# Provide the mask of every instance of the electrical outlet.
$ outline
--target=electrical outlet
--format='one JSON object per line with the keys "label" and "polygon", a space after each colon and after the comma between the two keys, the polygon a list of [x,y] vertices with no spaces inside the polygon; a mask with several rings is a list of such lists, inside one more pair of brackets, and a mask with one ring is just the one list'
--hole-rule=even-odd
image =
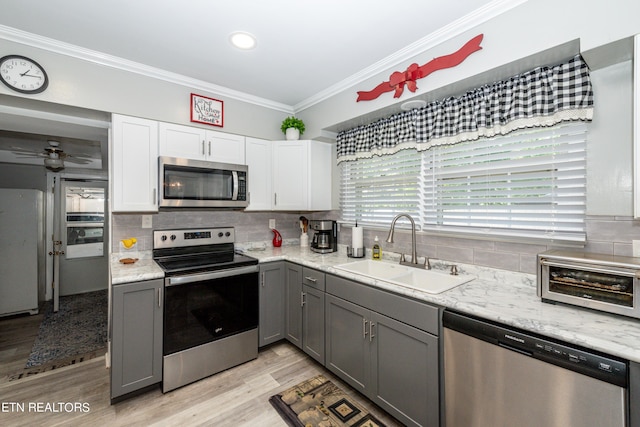
{"label": "electrical outlet", "polygon": [[275,229],[276,227],[276,220],[274,219],[269,219],[269,228],[271,229]]}
{"label": "electrical outlet", "polygon": [[640,240],[632,240],[632,256],[635,257],[640,257]]}
{"label": "electrical outlet", "polygon": [[142,228],[152,228],[152,215],[142,215]]}

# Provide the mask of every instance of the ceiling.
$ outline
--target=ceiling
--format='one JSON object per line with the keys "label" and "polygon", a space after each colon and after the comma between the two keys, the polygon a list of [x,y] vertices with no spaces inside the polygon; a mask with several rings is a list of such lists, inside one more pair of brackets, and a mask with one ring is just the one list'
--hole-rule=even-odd
{"label": "ceiling", "polygon": [[[159,3],[155,0],[115,0],[96,2],[81,0],[48,1],[36,0],[22,0],[6,3],[0,15],[0,30],[13,29],[52,41],[128,64],[141,64],[148,69],[171,73],[289,107],[292,111],[346,81],[352,81],[365,70],[387,69],[408,46],[451,37],[477,23],[480,15],[486,19],[503,11],[510,0],[407,0],[400,2],[377,0],[236,0],[232,1],[192,0]],[[257,48],[245,51],[234,48],[229,41],[229,35],[236,31],[247,31],[257,38]]]}

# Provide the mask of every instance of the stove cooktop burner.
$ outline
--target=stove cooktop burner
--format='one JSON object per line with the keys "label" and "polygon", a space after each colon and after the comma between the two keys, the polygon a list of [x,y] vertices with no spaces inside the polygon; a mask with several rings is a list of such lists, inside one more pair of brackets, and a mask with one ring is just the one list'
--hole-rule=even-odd
{"label": "stove cooktop burner", "polygon": [[218,255],[212,256],[209,254],[202,254],[187,256],[168,257],[156,259],[156,263],[169,275],[201,272],[208,271],[212,271],[258,264],[257,259],[236,253],[232,253],[222,256]]}
{"label": "stove cooktop burner", "polygon": [[154,242],[153,257],[156,262],[168,275],[187,274],[219,270],[258,264],[258,260],[235,252],[234,247],[235,232],[233,227],[219,227],[215,228],[193,229],[159,230],[154,231]]}

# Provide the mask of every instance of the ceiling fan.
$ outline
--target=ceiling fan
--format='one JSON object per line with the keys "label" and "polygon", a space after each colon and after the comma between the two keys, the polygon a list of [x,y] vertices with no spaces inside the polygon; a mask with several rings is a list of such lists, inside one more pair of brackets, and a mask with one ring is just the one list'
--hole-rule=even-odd
{"label": "ceiling fan", "polygon": [[43,151],[36,151],[20,147],[12,147],[12,152],[22,158],[39,157],[44,158],[44,165],[48,170],[57,171],[64,169],[65,165],[64,162],[79,164],[86,164],[91,163],[91,158],[90,154],[74,153],[73,154],[64,152],[60,147],[60,142],[53,140],[47,140],[48,146],[43,149]]}

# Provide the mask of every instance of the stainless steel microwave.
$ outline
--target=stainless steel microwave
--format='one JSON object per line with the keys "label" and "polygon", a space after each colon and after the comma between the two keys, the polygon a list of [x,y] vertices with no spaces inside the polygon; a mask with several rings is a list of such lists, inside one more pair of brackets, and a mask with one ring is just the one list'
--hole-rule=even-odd
{"label": "stainless steel microwave", "polygon": [[248,166],[242,165],[160,156],[159,161],[159,206],[166,208],[191,207],[198,208],[244,208],[248,206],[247,194],[248,184]]}
{"label": "stainless steel microwave", "polygon": [[640,259],[631,257],[615,256],[577,251],[557,250],[551,250],[538,255],[538,295],[546,302],[560,302],[640,319],[640,304],[638,300],[640,269]]}

